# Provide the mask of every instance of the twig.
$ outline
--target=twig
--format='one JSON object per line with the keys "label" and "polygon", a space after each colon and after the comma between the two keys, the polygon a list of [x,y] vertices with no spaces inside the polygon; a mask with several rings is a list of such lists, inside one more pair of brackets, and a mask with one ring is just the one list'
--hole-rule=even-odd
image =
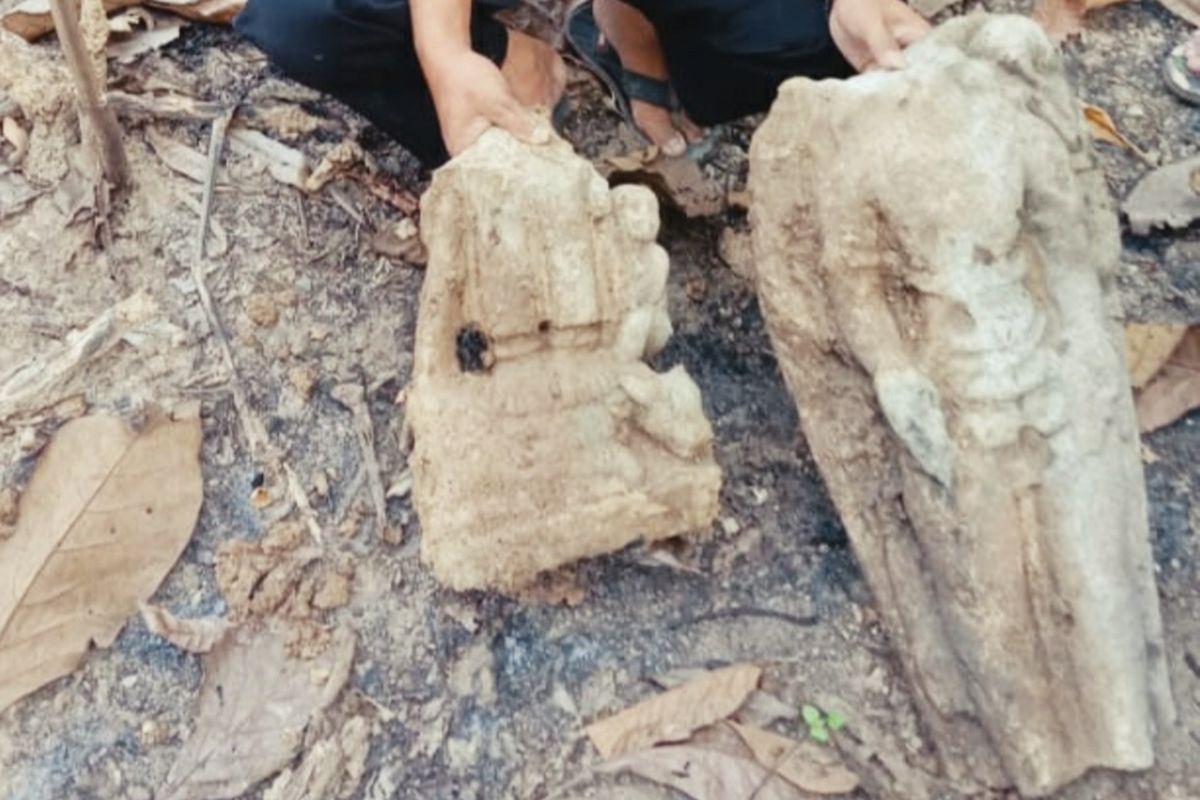
{"label": "twig", "polygon": [[146,292],[140,292],[122,301],[98,316],[82,330],[72,335],[56,350],[23,363],[5,374],[0,374],[0,421],[22,410],[32,399],[49,406],[56,399],[51,394],[52,390],[66,380],[82,365],[108,351],[132,328],[149,319],[158,310],[153,300]]}
{"label": "twig", "polygon": [[277,474],[282,473],[288,493],[298,509],[310,534],[317,544],[323,544],[323,535],[307,496],[294,472],[272,444],[261,420],[254,414],[246,397],[228,337],[224,330],[206,283],[203,266],[205,241],[211,210],[212,200],[224,137],[238,104],[234,103],[228,111],[214,121],[210,140],[209,159],[205,180],[205,189],[201,212],[201,224],[195,257],[191,259],[189,266],[207,321],[221,352],[223,361],[230,375],[230,389],[243,431],[252,455],[274,467]]}
{"label": "twig", "polygon": [[202,261],[206,255],[206,243],[212,209],[212,203],[216,185],[216,178],[228,128],[236,111],[237,105],[231,105],[222,115],[213,120],[210,136],[208,163],[203,186],[200,214],[200,222],[196,246],[197,260]]}
{"label": "twig", "polygon": [[359,440],[368,485],[377,520],[381,540],[389,540],[386,504],[386,495],[377,454],[374,445],[374,430],[362,385],[356,382],[344,384],[334,390],[333,397],[349,408],[352,413],[356,435]]}
{"label": "twig", "polygon": [[69,6],[69,0],[50,0],[51,11],[68,68],[75,83],[80,114],[88,122],[103,176],[114,187],[123,187],[129,180],[129,165],[122,142],[120,129],[114,111],[106,105],[102,77],[95,74],[81,33],[79,19]]}
{"label": "twig", "polygon": [[107,99],[108,105],[116,114],[123,116],[184,121],[204,121],[216,119],[226,113],[227,109],[223,104],[197,100],[182,94],[150,95],[139,95],[116,91],[109,93]]}

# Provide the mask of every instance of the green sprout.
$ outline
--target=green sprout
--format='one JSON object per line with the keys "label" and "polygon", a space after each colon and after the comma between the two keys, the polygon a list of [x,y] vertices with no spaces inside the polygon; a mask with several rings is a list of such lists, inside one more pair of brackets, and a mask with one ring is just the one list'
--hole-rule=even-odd
{"label": "green sprout", "polygon": [[816,706],[806,703],[802,708],[802,717],[808,728],[810,738],[819,743],[828,744],[830,737],[830,731],[839,731],[845,724],[845,720],[839,712],[824,712]]}

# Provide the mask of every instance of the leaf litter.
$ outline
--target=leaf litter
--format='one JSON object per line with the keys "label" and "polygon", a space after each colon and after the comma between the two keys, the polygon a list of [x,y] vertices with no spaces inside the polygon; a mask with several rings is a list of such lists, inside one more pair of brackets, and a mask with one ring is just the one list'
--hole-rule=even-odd
{"label": "leaf litter", "polygon": [[333,703],[348,680],[355,649],[355,638],[347,629],[338,629],[322,652],[307,660],[289,654],[287,624],[275,621],[240,627],[204,658],[204,674],[194,731],[184,744],[168,775],[159,800],[223,800],[236,797],[288,765],[301,749],[306,729]]}
{"label": "leaf litter", "polygon": [[1136,406],[1139,428],[1143,433],[1151,432],[1170,425],[1200,407],[1200,325],[1188,329],[1180,338],[1153,378],[1149,380],[1137,395]]}
{"label": "leaf litter", "polygon": [[21,499],[16,528],[11,538],[0,542],[0,585],[12,588],[0,595],[0,711],[29,693],[74,670],[90,646],[109,647],[139,603],[149,598],[178,559],[193,532],[204,493],[199,458],[201,431],[198,405],[189,405],[170,415],[151,409],[144,425],[136,430],[119,417],[99,415],[81,418],[65,425],[46,448]]}
{"label": "leaf litter", "polygon": [[843,765],[836,751],[809,741],[799,741],[734,718],[758,696],[758,715],[770,721],[797,716],[797,710],[781,711],[782,702],[757,687],[763,671],[757,665],[743,664],[710,671],[684,670],[656,678],[656,682],[674,687],[586,728],[586,733],[607,762],[600,768],[602,772],[626,771],[676,789],[697,800],[723,800],[734,797],[775,798],[779,800],[807,797],[806,793],[845,794],[858,787],[858,777]]}

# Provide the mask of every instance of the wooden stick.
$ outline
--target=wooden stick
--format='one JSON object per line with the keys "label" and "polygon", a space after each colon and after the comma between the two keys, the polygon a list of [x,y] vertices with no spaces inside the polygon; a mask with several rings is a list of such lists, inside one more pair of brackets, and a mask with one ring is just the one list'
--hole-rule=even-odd
{"label": "wooden stick", "polygon": [[105,103],[103,77],[95,75],[81,32],[79,18],[70,0],[50,0],[51,11],[67,65],[75,83],[80,114],[90,125],[103,175],[114,188],[125,186],[129,177],[129,165],[122,142],[120,129],[115,114]]}

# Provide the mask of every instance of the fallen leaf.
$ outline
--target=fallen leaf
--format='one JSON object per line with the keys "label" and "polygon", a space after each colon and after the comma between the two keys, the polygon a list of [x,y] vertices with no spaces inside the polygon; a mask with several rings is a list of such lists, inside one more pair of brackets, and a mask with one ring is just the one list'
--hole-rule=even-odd
{"label": "fallen leaf", "polygon": [[1184,325],[1131,324],[1126,325],[1126,348],[1128,367],[1130,373],[1132,386],[1136,389],[1141,389],[1160,371],[1189,329]]}
{"label": "fallen leaf", "polygon": [[1132,143],[1119,131],[1115,123],[1107,112],[1097,106],[1089,104],[1083,104],[1083,113],[1094,139],[1112,144],[1135,153],[1145,161],[1150,162],[1150,157],[1143,150]]}
{"label": "fallen leaf", "polygon": [[737,755],[713,749],[688,745],[673,745],[653,748],[629,754],[605,766],[604,772],[627,771],[657,783],[676,789],[694,800],[728,800],[747,798],[758,800],[805,800],[805,794],[782,777],[774,773],[747,755]]}
{"label": "fallen leaf", "polygon": [[1174,423],[1190,412],[1200,407],[1200,326],[1189,329],[1157,375],[1137,396],[1136,405],[1139,428],[1143,433],[1153,431]]}
{"label": "fallen leaf", "polygon": [[155,20],[152,14],[143,8],[139,7],[131,7],[109,17],[108,22],[109,34],[122,35],[132,34],[141,29],[149,29],[154,27]]}
{"label": "fallen leaf", "polygon": [[204,676],[193,735],[186,741],[169,772],[159,800],[223,800],[239,796],[259,782],[286,767],[300,749],[306,728],[339,695],[348,678],[354,652],[354,636],[340,628],[324,651],[313,660],[298,660],[287,654],[288,626],[278,621],[261,627],[248,626],[237,629],[204,658]]}
{"label": "fallen leaf", "polygon": [[748,699],[733,717],[733,720],[744,724],[764,727],[782,720],[795,720],[799,715],[799,711],[794,705],[786,703],[774,695],[760,689],[753,692]]}
{"label": "fallen leaf", "polygon": [[109,647],[129,617],[155,590],[179,557],[191,536],[204,494],[199,458],[201,431],[198,405],[191,405],[171,417],[154,411],[144,428],[136,432],[117,416],[90,416],[63,425],[44,452],[21,501],[16,531],[0,547],[0,646],[0,711],[38,688],[72,671],[90,646]]}
{"label": "fallen leaf", "polygon": [[810,742],[801,742],[760,728],[734,723],[729,723],[753,753],[756,760],[767,769],[780,775],[795,786],[808,792],[825,795],[842,794],[854,791],[859,783],[858,777],[843,765],[835,750],[816,746]]}
{"label": "fallen leaf", "polygon": [[6,115],[0,123],[0,131],[5,139],[13,146],[14,151],[9,159],[11,163],[18,164],[23,160],[29,144],[29,138],[28,134],[18,121],[12,117]]}
{"label": "fallen leaf", "polygon": [[[191,20],[223,24],[228,24],[244,8],[246,0],[103,0],[103,8],[109,13],[137,5],[144,5],[164,10]],[[25,0],[0,17],[0,25],[28,41],[33,41],[53,31],[54,26],[50,10],[49,0]]]}
{"label": "fallen leaf", "polygon": [[364,158],[364,151],[355,141],[347,140],[338,144],[323,157],[321,161],[308,177],[303,188],[308,192],[313,193],[320,191],[326,184],[338,177],[346,174],[361,164]]}
{"label": "fallen leaf", "polygon": [[35,188],[20,174],[11,170],[0,161],[0,221],[24,210],[28,204],[44,192]]}
{"label": "fallen leaf", "polygon": [[612,716],[589,725],[585,731],[602,756],[609,759],[660,743],[683,741],[700,728],[724,719],[735,713],[757,687],[762,670],[754,664],[742,664],[708,672],[676,688],[642,702]]}
{"label": "fallen leaf", "polygon": [[191,20],[217,24],[230,24],[246,5],[246,0],[147,0],[147,5],[170,11]]}
{"label": "fallen leaf", "polygon": [[419,199],[406,187],[400,184],[397,178],[382,172],[371,174],[360,173],[356,175],[370,193],[378,199],[397,209],[403,214],[411,216],[419,210]]}
{"label": "fallen leaf", "polygon": [[657,148],[653,148],[625,155],[607,157],[596,164],[598,171],[614,184],[637,183],[652,189],[661,199],[677,208],[690,218],[712,216],[724,210],[726,194],[718,182],[706,175],[701,165],[693,159],[682,157],[660,157]]}
{"label": "fallen leaf", "polygon": [[1184,228],[1200,218],[1200,190],[1196,189],[1200,181],[1200,155],[1188,159],[1158,168],[1144,176],[1122,204],[1122,210],[1127,217],[1131,231],[1139,236],[1147,234],[1155,227]]}
{"label": "fallen leaf", "polygon": [[1054,42],[1061,43],[1070,37],[1083,34],[1083,19],[1088,9],[1088,0],[1037,0],[1033,13],[1033,18],[1042,25],[1047,34]]}
{"label": "fallen leaf", "polygon": [[1195,0],[1160,0],[1161,4],[1177,16],[1185,20],[1193,26],[1200,26],[1200,5],[1196,4]]}
{"label": "fallen leaf", "polygon": [[369,724],[364,717],[353,717],[338,732],[318,742],[306,752],[300,764],[294,769],[284,770],[264,793],[263,800],[325,800],[336,797],[348,797],[356,791],[362,780],[369,750]]}
{"label": "fallen leaf", "polygon": [[223,640],[233,627],[228,619],[217,617],[191,618],[184,619],[178,618],[162,607],[143,602],[139,606],[143,620],[150,632],[165,639],[173,645],[187,652],[199,654],[207,653]]}
{"label": "fallen leaf", "polygon": [[107,50],[108,58],[123,64],[131,63],[144,54],[160,48],[178,39],[181,34],[183,23],[177,19],[158,24],[154,28],[132,32],[108,44]]}

